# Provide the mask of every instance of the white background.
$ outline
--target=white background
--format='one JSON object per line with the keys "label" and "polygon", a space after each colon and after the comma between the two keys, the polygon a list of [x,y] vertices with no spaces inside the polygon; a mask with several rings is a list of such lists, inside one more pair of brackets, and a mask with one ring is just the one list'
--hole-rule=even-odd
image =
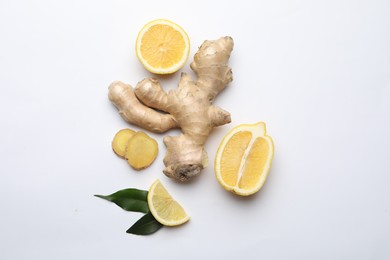
{"label": "white background", "polygon": [[[235,259],[246,257],[253,259],[390,259],[390,1],[356,1],[237,1],[233,2],[195,1],[2,1],[0,8],[0,259]],[[152,76],[138,62],[134,49],[137,33],[145,23],[156,18],[167,18],[180,24],[191,38],[191,56],[183,70],[190,73],[189,62],[203,40],[229,35],[236,40],[230,63],[235,79],[214,103],[232,113],[232,123],[214,130],[207,143],[210,165],[195,181],[184,185],[174,182],[162,174],[165,147],[162,142],[163,135],[150,134],[158,140],[160,147],[158,158],[150,168],[139,172],[133,170],[110,150],[112,137],[121,128],[139,128],[127,125],[107,98],[107,87],[113,80],[121,80],[134,85],[143,78]],[[264,121],[275,143],[274,162],[268,180],[260,192],[249,198],[241,198],[224,191],[214,176],[213,160],[221,138],[236,124]],[[153,235],[144,237],[124,233],[142,214],[123,211],[113,204],[97,198],[92,194],[109,194],[120,189],[132,187],[146,190],[157,177],[192,216],[190,222],[178,228],[163,228]],[[158,77],[166,90],[176,87],[179,77],[178,73],[168,77]]]}

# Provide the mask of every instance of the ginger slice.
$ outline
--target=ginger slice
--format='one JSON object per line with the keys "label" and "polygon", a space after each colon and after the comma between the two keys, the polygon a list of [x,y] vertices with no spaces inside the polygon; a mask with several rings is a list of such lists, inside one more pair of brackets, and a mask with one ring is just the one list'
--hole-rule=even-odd
{"label": "ginger slice", "polygon": [[113,139],[112,144],[112,148],[115,153],[119,156],[123,158],[125,158],[126,150],[127,145],[129,140],[136,132],[130,129],[123,129],[116,133],[116,134]]}
{"label": "ginger slice", "polygon": [[156,159],[158,152],[158,145],[156,141],[145,133],[143,132],[137,132],[130,138],[127,145],[125,157],[130,165],[136,170],[140,170],[150,166],[152,162]]}

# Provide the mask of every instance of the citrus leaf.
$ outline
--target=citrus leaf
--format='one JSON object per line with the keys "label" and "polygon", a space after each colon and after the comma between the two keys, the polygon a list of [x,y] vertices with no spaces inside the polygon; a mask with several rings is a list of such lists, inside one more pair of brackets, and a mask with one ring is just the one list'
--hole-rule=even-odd
{"label": "citrus leaf", "polygon": [[147,197],[148,191],[129,188],[131,189],[124,189],[116,192],[110,195],[105,196],[103,195],[94,195],[94,196],[110,201],[114,203],[123,209],[129,211],[148,213],[149,209],[147,201]]}
{"label": "citrus leaf", "polygon": [[163,226],[163,225],[156,220],[150,212],[142,217],[135,223],[126,231],[128,233],[138,235],[147,235],[151,234],[155,232]]}

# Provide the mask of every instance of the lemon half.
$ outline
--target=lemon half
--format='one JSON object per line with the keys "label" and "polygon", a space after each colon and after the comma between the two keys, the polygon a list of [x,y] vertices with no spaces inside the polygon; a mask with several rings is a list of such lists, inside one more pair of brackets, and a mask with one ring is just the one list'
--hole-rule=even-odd
{"label": "lemon half", "polygon": [[242,124],[232,129],[223,139],[218,149],[215,161],[215,171],[218,182],[227,190],[239,195],[246,196],[256,193],[264,184],[270,170],[274,153],[274,148],[272,138],[266,134],[266,125],[262,122],[254,124]]}
{"label": "lemon half", "polygon": [[188,58],[190,50],[190,42],[187,34],[182,27],[171,21],[163,19],[157,19],[146,24],[139,33],[136,42],[136,53],[138,58],[145,68],[149,71],[156,74],[170,74],[176,72],[184,66]]}

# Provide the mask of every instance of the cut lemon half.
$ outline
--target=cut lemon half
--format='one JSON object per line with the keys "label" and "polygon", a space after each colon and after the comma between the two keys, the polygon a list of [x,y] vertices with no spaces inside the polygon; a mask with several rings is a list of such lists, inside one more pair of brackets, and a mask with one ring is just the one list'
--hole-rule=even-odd
{"label": "cut lemon half", "polygon": [[139,33],[136,42],[136,53],[139,60],[148,71],[158,74],[169,74],[177,71],[184,66],[188,58],[190,49],[190,41],[185,31],[178,25],[168,20],[159,19],[150,22],[143,27]]}
{"label": "cut lemon half", "polygon": [[150,211],[156,220],[162,224],[168,226],[175,226],[180,225],[188,221],[190,217],[186,213],[182,206],[176,201],[172,197],[164,187],[158,179],[151,185],[149,190],[147,199]]}
{"label": "cut lemon half", "polygon": [[251,195],[260,190],[267,178],[272,162],[274,151],[272,138],[266,135],[266,128],[265,123],[260,122],[255,124],[242,124],[232,129],[223,139],[218,149],[215,161],[215,171],[217,179],[222,186],[227,190],[239,195],[246,196]]}

